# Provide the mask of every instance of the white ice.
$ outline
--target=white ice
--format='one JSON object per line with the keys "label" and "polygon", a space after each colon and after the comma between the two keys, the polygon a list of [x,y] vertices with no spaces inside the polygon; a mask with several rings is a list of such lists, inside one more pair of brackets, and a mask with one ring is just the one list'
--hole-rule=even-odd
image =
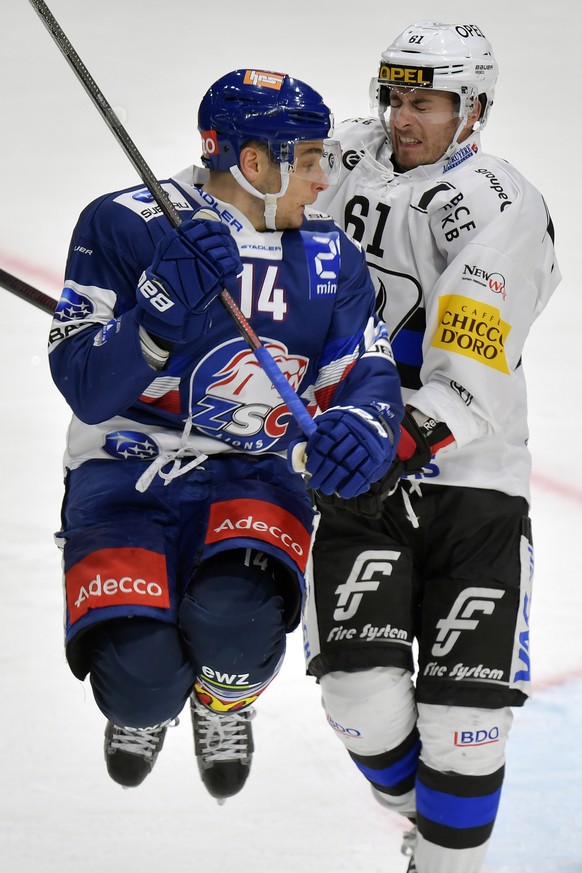
{"label": "white ice", "polygon": [[[523,360],[529,380],[536,574],[531,626],[536,696],[517,716],[509,747],[506,786],[485,873],[578,873],[582,872],[580,726],[582,714],[582,592],[578,548],[582,521],[581,400],[582,247],[579,240],[580,58],[581,6],[564,0],[490,0],[481,4],[421,0],[410,6],[362,0],[352,6],[300,0],[287,4],[197,3],[192,0],[50,0],[50,8],[155,173],[162,178],[200,158],[195,109],[209,84],[228,70],[243,66],[286,71],[311,83],[327,97],[338,119],[367,113],[367,88],[383,47],[412,20],[426,18],[477,23],[492,41],[501,69],[495,105],[484,139],[486,149],[509,159],[543,191],[554,220],[563,282],[531,334]],[[103,721],[88,687],[71,677],[63,653],[60,561],[51,536],[58,527],[62,489],[61,460],[69,411],[49,378],[46,356],[48,316],[1,290],[0,357],[2,368],[0,646],[0,864],[6,873],[193,873],[297,873],[403,873],[407,863],[399,853],[401,824],[377,805],[324,720],[316,684],[304,676],[300,637],[293,635],[283,672],[260,702],[255,728],[256,750],[251,777],[243,793],[220,807],[207,795],[198,778],[188,717],[169,734],[155,771],[140,789],[124,791],[107,778],[102,753]],[[78,213],[95,195],[140,181],[27,0],[2,0],[0,15],[0,266],[58,298],[68,241]]]}

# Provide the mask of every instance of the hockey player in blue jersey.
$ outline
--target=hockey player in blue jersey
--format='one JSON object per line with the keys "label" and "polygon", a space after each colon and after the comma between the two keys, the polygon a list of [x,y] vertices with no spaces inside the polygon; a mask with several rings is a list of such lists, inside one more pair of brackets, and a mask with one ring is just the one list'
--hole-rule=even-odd
{"label": "hockey player in blue jersey", "polygon": [[66,608],[66,652],[71,671],[82,680],[89,674],[95,701],[106,717],[105,755],[109,776],[125,787],[139,785],[152,769],[167,732],[189,699],[200,774],[209,792],[220,801],[242,789],[251,761],[253,703],[277,674],[285,654],[286,635],[298,625],[314,513],[305,483],[286,455],[304,437],[218,297],[226,287],[315,420],[316,429],[307,441],[305,464],[313,486],[329,494],[357,495],[385,473],[392,462],[402,411],[399,380],[384,327],[374,314],[374,292],[363,254],[330,219],[304,217],[305,210],[330,183],[339,165],[338,144],[329,138],[333,118],[319,94],[303,82],[280,73],[236,69],[213,84],[198,108],[204,168],[192,167],[161,184],[184,221],[175,230],[145,188],[139,186],[100,197],[84,209],[72,236],[63,291],[50,332],[50,364],[54,380],[72,408],[65,458],[65,490],[60,537],[63,546]]}

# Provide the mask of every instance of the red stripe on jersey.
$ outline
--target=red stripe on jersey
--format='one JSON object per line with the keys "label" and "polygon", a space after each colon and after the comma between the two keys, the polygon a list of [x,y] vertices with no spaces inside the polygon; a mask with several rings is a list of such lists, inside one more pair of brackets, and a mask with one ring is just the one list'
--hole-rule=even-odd
{"label": "red stripe on jersey", "polygon": [[151,397],[143,394],[138,398],[142,402],[154,406],[159,409],[172,413],[179,414],[181,410],[180,394],[178,390],[174,391],[171,391],[159,397]]}

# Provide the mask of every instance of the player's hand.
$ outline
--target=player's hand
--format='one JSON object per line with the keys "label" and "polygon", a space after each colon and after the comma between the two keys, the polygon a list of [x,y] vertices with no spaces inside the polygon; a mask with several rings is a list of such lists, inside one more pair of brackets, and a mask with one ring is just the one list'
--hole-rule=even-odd
{"label": "player's hand", "polygon": [[185,342],[196,338],[204,328],[207,307],[225,288],[234,290],[237,276],[242,272],[242,265],[236,244],[227,226],[223,222],[194,217],[177,228],[170,230],[157,244],[152,262],[142,275],[138,284],[137,301],[142,311],[141,322],[149,334],[174,342]]}
{"label": "player's hand", "polygon": [[[305,448],[305,470],[310,476],[309,484],[312,489],[330,495],[335,493],[344,498],[353,497],[367,490],[371,483],[382,477],[389,467],[394,455],[394,435],[387,421],[391,416],[379,405],[378,409],[371,408],[339,407],[328,410],[315,419],[316,431],[308,439]],[[288,456],[291,460],[293,454],[293,445],[289,447]]]}

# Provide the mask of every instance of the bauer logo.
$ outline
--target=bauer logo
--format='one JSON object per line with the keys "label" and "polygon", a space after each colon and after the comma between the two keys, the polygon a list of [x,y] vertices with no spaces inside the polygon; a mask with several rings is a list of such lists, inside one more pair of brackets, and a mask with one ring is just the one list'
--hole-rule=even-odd
{"label": "bauer logo", "polygon": [[96,550],[85,557],[67,571],[65,580],[67,605],[71,625],[92,609],[117,606],[138,605],[159,608],[169,608],[170,604],[165,558],[160,554],[147,549],[128,547]]}
{"label": "bauer logo", "polygon": [[421,68],[413,66],[397,66],[381,63],[378,78],[382,84],[395,85],[402,85],[420,87],[432,87],[434,76],[434,70],[431,68]]}
{"label": "bauer logo", "polygon": [[511,329],[510,325],[501,319],[499,309],[463,296],[453,294],[442,296],[439,300],[438,324],[432,342],[432,346],[467,357],[503,373],[509,374],[505,351],[506,341]]}
{"label": "bauer logo", "polygon": [[276,90],[280,90],[286,77],[286,74],[278,73],[268,71],[246,70],[243,81],[245,85],[250,85],[269,88]]}

